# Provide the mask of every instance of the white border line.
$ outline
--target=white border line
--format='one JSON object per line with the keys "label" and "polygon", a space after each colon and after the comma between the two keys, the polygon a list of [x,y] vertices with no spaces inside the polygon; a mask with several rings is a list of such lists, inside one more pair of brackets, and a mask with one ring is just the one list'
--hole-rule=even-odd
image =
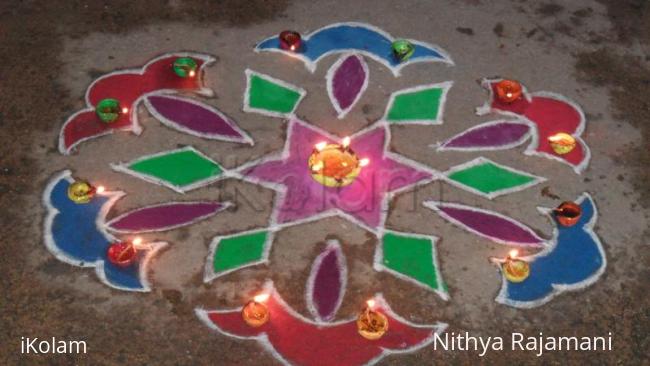
{"label": "white border line", "polygon": [[[106,230],[117,233],[130,234],[134,233],[159,232],[171,230],[185,226],[191,225],[198,222],[213,216],[227,209],[233,205],[232,203],[227,201],[223,202],[213,201],[175,201],[171,202],[167,202],[143,206],[127,212],[115,217],[105,224]],[[153,229],[133,230],[123,230],[112,227],[114,223],[123,219],[123,218],[136,213],[142,211],[159,207],[168,206],[194,205],[199,204],[212,204],[217,203],[221,205],[218,209],[210,213],[196,217],[189,221],[169,226],[165,226]]]}
{"label": "white border line", "polygon": [[[440,322],[430,325],[415,324],[401,317],[392,310],[381,293],[374,294],[374,299],[378,306],[391,317],[413,328],[427,328],[432,330],[432,334],[421,342],[409,348],[401,350],[393,350],[384,348],[382,353],[365,364],[369,366],[375,364],[387,355],[412,353],[424,347],[429,344],[434,340],[435,336],[440,334],[446,329],[448,325]],[[255,340],[259,342],[265,350],[275,357],[278,361],[284,365],[292,365],[289,361],[284,358],[275,348],[265,333],[253,336],[241,336],[226,331],[220,328],[213,322],[209,319],[209,313],[229,313],[235,311],[241,311],[241,307],[232,309],[211,311],[196,307],[195,312],[196,316],[209,328],[229,337],[242,340]],[[333,327],[357,320],[354,318],[332,322],[325,322],[315,321],[307,318],[297,312],[286,303],[280,296],[275,288],[272,280],[268,280],[264,286],[266,292],[268,292],[274,299],[288,314],[304,323],[314,325],[318,327]]]}
{"label": "white border line", "polygon": [[[445,109],[446,101],[449,90],[453,85],[453,81],[446,81],[437,83],[422,85],[399,90],[392,93],[387,104],[384,115],[381,119],[386,121],[392,125],[439,125],[443,123],[443,117]],[[409,120],[388,120],[388,115],[394,104],[396,97],[406,94],[412,94],[429,89],[442,89],[442,93],[438,105],[438,111],[435,119]]]}
{"label": "white border line", "polygon": [[[488,151],[492,151],[505,150],[517,147],[523,143],[532,136],[532,132],[535,128],[531,126],[529,121],[523,120],[494,120],[476,125],[457,134],[447,139],[442,143],[431,145],[429,146],[436,148],[437,152],[450,151],[461,151],[465,152]],[[523,125],[529,128],[529,131],[524,134],[519,140],[506,144],[501,145],[466,147],[448,147],[447,145],[452,141],[477,130],[504,123]]]}
{"label": "white border line", "polygon": [[[476,235],[490,240],[496,243],[527,248],[535,248],[547,246],[548,240],[544,239],[529,227],[509,217],[494,211],[487,210],[456,203],[436,201],[431,200],[423,202],[424,206],[434,211],[452,224],[460,228]],[[539,239],[539,244],[533,243],[525,243],[512,241],[508,241],[482,233],[472,228],[460,221],[448,215],[438,207],[443,206],[472,211],[494,216],[509,222],[514,225],[529,233],[533,236]]]}
{"label": "white border line", "polygon": [[[295,112],[301,102],[307,94],[306,90],[304,89],[284,81],[256,71],[247,68],[245,71],[246,79],[246,87],[244,93],[244,100],[243,111],[249,113],[256,113],[271,117],[290,118],[295,117]],[[293,108],[290,112],[286,113],[276,112],[265,109],[250,107],[250,96],[251,80],[254,75],[271,83],[277,84],[298,93],[300,95]]]}
{"label": "white border line", "polygon": [[[338,49],[326,52],[313,61],[306,57],[301,53],[292,53],[276,48],[262,49],[258,48],[259,45],[269,40],[277,38],[279,35],[274,35],[259,42],[253,50],[258,53],[263,52],[273,52],[301,60],[305,65],[309,72],[314,73],[319,61],[331,54],[342,53],[360,53],[380,63],[388,68],[392,72],[395,77],[399,76],[403,67],[412,64],[427,62],[440,62],[445,63],[450,66],[454,66],[454,62],[446,51],[437,45],[425,42],[408,39],[406,40],[416,46],[424,47],[433,49],[440,54],[443,58],[429,56],[412,59],[394,66],[388,63],[385,59],[381,58],[370,52],[359,49]],[[303,36],[302,39],[306,42],[315,34],[325,29],[343,26],[359,27],[368,29],[380,34],[393,42],[397,39],[379,28],[365,23],[357,22],[338,22],[320,28]]]}
{"label": "white border line", "polygon": [[[443,180],[448,183],[456,187],[466,191],[486,198],[491,200],[499,196],[521,191],[546,181],[546,178],[538,176],[497,163],[481,156],[465,163],[455,166],[444,172]],[[472,167],[484,164],[485,163],[489,163],[507,171],[529,177],[534,178],[531,182],[521,185],[488,193],[483,192],[449,178],[449,175]]]}
{"label": "white border line", "polygon": [[[347,279],[348,273],[347,269],[346,258],[343,253],[341,246],[337,239],[327,240],[327,246],[316,258],[313,262],[308,279],[305,294],[307,308],[314,318],[321,322],[326,322],[334,318],[342,303],[347,287]],[[323,261],[331,252],[337,252],[337,265],[339,272],[341,283],[337,300],[337,302],[331,314],[323,318],[320,315],[313,298],[315,282],[316,277]]]}
{"label": "white border line", "polygon": [[[450,299],[448,292],[444,290],[445,286],[445,282],[442,276],[439,263],[437,259],[437,243],[439,238],[435,236],[403,232],[392,230],[387,230],[382,232],[380,237],[377,238],[378,240],[374,256],[373,267],[377,272],[386,272],[398,278],[416,285],[427,290],[435,293],[446,302]],[[412,277],[387,267],[383,263],[383,243],[384,235],[388,233],[419,239],[429,240],[432,248],[432,264],[435,270],[437,278],[437,288],[433,288]]]}
{"label": "white border line", "polygon": [[[337,118],[342,119],[349,113],[361,98],[368,86],[370,74],[367,64],[362,56],[355,53],[345,53],[330,67],[325,77],[327,93],[331,103],[337,113]],[[341,65],[350,57],[355,57],[361,65],[364,72],[364,80],[362,85],[351,105],[344,109],[342,109],[338,101],[334,95],[333,84],[334,78]]]}
{"label": "white border line", "polygon": [[532,140],[524,153],[530,156],[540,156],[546,158],[555,160],[569,166],[574,170],[576,174],[581,174],[587,167],[591,159],[591,152],[588,146],[581,137],[586,127],[586,118],[583,110],[578,104],[562,95],[556,93],[543,91],[533,93],[529,93],[526,88],[522,86],[522,92],[527,101],[531,101],[533,97],[539,96],[557,100],[568,104],[576,110],[580,117],[580,121],[576,130],[572,135],[582,147],[584,152],[584,157],[582,161],[579,165],[575,166],[558,156],[542,152],[535,151],[540,143],[536,124],[522,115],[511,112],[493,108],[491,107],[494,97],[490,83],[499,82],[503,78],[485,78],[481,80],[481,86],[487,90],[489,94],[488,99],[482,106],[476,108],[476,115],[484,115],[493,112],[499,114],[516,117],[517,119],[526,121],[533,129],[531,132]]}
{"label": "white border line", "polygon": [[[575,201],[580,205],[586,199],[590,200],[593,207],[593,214],[591,219],[585,225],[583,229],[591,238],[597,247],[603,261],[601,267],[589,277],[582,281],[572,284],[551,284],[553,290],[547,295],[539,300],[525,302],[508,300],[507,295],[508,281],[502,273],[502,286],[497,297],[495,299],[496,302],[518,308],[528,309],[540,306],[550,301],[556,296],[566,291],[571,291],[583,289],[596,282],[605,271],[607,264],[606,254],[599,238],[595,233],[594,228],[597,221],[598,211],[595,203],[592,197],[586,191]],[[521,257],[526,261],[531,262],[541,257],[548,256],[556,247],[559,233],[556,223],[553,232],[553,238],[548,246],[542,251],[531,256]],[[552,221],[551,210],[538,206],[538,210],[543,213]]]}
{"label": "white border line", "polygon": [[151,103],[149,99],[152,95],[150,93],[144,100],[144,104],[152,116],[158,120],[164,125],[172,129],[191,135],[206,139],[247,144],[253,146],[254,142],[248,133],[239,127],[235,121],[224,114],[224,113],[212,106],[193,99],[183,97],[168,95],[153,95],[156,97],[161,97],[192,104],[207,110],[220,118],[234,130],[241,135],[241,138],[234,137],[218,134],[209,134],[196,131],[188,128],[162,115]]}
{"label": "white border line", "polygon": [[242,174],[243,171],[267,162],[285,160],[291,155],[289,150],[292,139],[293,125],[298,124],[332,140],[341,142],[342,139],[316,127],[308,124],[298,119],[294,118],[288,121],[287,134],[283,151],[279,154],[268,155],[257,160],[245,164],[232,171],[231,175],[235,178],[265,187],[277,191],[269,225],[274,229],[301,224],[335,216],[343,218],[375,234],[384,226],[388,213],[390,199],[396,195],[418,186],[425,185],[442,178],[441,174],[427,166],[393,153],[388,150],[391,138],[390,129],[385,121],[380,121],[357,132],[351,136],[353,142],[355,137],[376,128],[384,128],[386,136],[383,148],[384,157],[389,158],[415,169],[431,174],[431,177],[386,193],[382,200],[380,210],[380,221],[377,227],[371,227],[350,214],[337,208],[328,209],[318,214],[301,219],[279,224],[278,219],[281,209],[281,204],[284,200],[287,193],[286,185],[265,181]]}
{"label": "white border line", "polygon": [[[208,253],[204,267],[204,283],[208,283],[217,278],[239,270],[245,268],[268,263],[268,260],[270,252],[277,229],[269,228],[259,228],[257,229],[249,230],[228,235],[215,236],[211,241]],[[241,266],[217,273],[215,273],[213,264],[215,255],[219,245],[222,240],[234,237],[256,234],[262,232],[267,232],[262,258],[260,260]]]}
{"label": "white border line", "polygon": [[[175,52],[171,53],[166,53],[152,59],[140,68],[117,70],[101,76],[93,81],[86,90],[84,99],[87,107],[78,111],[66,119],[59,132],[59,150],[61,154],[68,155],[82,142],[98,137],[113,133],[114,129],[110,129],[101,134],[84,138],[66,148],[64,144],[64,131],[66,126],[79,114],[86,112],[93,112],[95,109],[90,100],[90,92],[96,83],[106,78],[122,74],[136,74],[141,75],[145,74],[147,68],[152,64],[165,58],[173,56],[182,57],[190,57],[202,60],[203,62],[199,69],[201,72],[205,66],[214,62],[216,59],[210,55],[191,52]],[[129,118],[132,125],[119,129],[123,131],[130,131],[137,135],[141,134],[142,128],[139,123],[137,110],[140,102],[149,95],[161,95],[165,94],[178,93],[180,90],[172,89],[161,89],[152,92],[143,94],[133,102],[129,112]],[[200,78],[198,81],[200,89],[194,92],[200,95],[209,96],[214,96],[214,91],[204,86],[204,81],[201,73],[199,73]]]}
{"label": "white border line", "polygon": [[[44,239],[46,247],[57,259],[65,263],[79,267],[94,267],[96,274],[102,283],[113,288],[126,291],[141,292],[146,292],[151,291],[151,286],[147,275],[149,262],[157,252],[169,243],[163,242],[156,242],[146,243],[143,247],[148,251],[144,257],[139,260],[139,275],[143,288],[141,289],[136,289],[118,286],[109,282],[105,275],[104,268],[104,261],[100,259],[94,262],[80,261],[70,257],[58,248],[54,239],[52,229],[54,219],[60,213],[50,202],[51,195],[54,188],[63,178],[72,184],[73,181],[70,170],[65,170],[56,174],[47,185],[42,196],[42,202],[46,208],[47,214],[44,223]],[[110,197],[108,201],[103,205],[96,220],[96,228],[109,242],[118,240],[105,230],[105,218],[108,213],[117,200],[123,197],[126,193],[119,191],[102,192],[101,195]]]}
{"label": "white border line", "polygon": [[[185,147],[142,156],[124,164],[123,162],[110,164],[112,169],[115,171],[124,173],[154,184],[163,186],[171,189],[179,193],[183,194],[191,190],[203,187],[217,181],[229,178],[231,177],[231,173],[225,169],[222,165],[218,163],[199,151],[192,146],[187,146]],[[222,171],[221,175],[206,178],[195,182],[191,184],[182,186],[178,186],[149,175],[136,172],[130,169],[129,166],[145,160],[183,151],[192,151],[203,158],[217,165]]]}

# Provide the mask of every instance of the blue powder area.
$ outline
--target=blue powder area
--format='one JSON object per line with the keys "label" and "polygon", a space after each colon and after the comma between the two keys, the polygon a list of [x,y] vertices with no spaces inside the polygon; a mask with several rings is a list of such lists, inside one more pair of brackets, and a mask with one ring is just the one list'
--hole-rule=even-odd
{"label": "blue powder area", "polygon": [[[53,188],[50,197],[50,203],[59,213],[54,217],[51,228],[51,234],[56,247],[67,257],[83,265],[95,262],[99,260],[104,261],[104,271],[106,279],[111,286],[133,290],[145,289],[139,277],[139,268],[141,261],[134,262],[131,266],[123,268],[115,266],[106,260],[106,254],[111,241],[107,238],[97,229],[96,220],[100,215],[102,207],[110,198],[106,196],[96,196],[88,204],[76,204],[67,197],[67,191],[70,184],[65,178],[60,178]],[[145,254],[140,251],[140,260]]]}
{"label": "blue powder area", "polygon": [[[304,41],[299,52],[313,62],[317,60],[322,56],[329,52],[352,50],[364,51],[374,55],[384,60],[392,66],[396,66],[401,63],[393,56],[391,47],[392,41],[381,34],[372,29],[358,25],[341,25],[324,29],[312,34],[308,40]],[[415,43],[415,50],[413,56],[403,63],[407,63],[420,58],[437,58],[442,60],[450,61],[445,56],[435,49],[421,45]],[[280,49],[280,43],[278,37],[273,37],[262,42],[256,47],[259,49]]]}
{"label": "blue powder area", "polygon": [[575,225],[570,227],[565,227],[555,223],[559,231],[556,247],[545,256],[536,258],[530,265],[530,276],[524,281],[520,283],[507,283],[506,299],[511,301],[528,302],[540,300],[551,294],[553,290],[553,284],[560,285],[572,285],[583,281],[597,273],[604,263],[604,259],[597,243],[594,239],[586,230],[585,226],[592,218],[594,214],[594,204],[590,197],[586,197],[580,205],[582,209],[582,215],[579,222]]}

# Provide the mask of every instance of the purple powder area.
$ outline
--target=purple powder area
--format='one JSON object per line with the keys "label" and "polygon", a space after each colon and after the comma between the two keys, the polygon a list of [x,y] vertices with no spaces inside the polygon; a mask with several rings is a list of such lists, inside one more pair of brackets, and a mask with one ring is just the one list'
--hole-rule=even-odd
{"label": "purple powder area", "polygon": [[359,57],[352,55],[343,61],[335,72],[332,82],[333,94],[337,102],[342,110],[349,108],[354,102],[361,90],[365,82],[367,76],[361,60]]}
{"label": "purple powder area", "polygon": [[482,235],[492,238],[498,239],[508,243],[535,246],[540,245],[544,242],[531,230],[503,218],[483,212],[460,208],[440,205],[439,209],[450,217]]}
{"label": "purple powder area", "polygon": [[182,226],[192,223],[196,220],[206,218],[214,214],[219,210],[223,208],[223,204],[218,202],[198,202],[196,203],[174,203],[151,207],[146,207],[129,212],[121,216],[115,221],[110,223],[110,228],[119,231],[138,232],[162,230]]}
{"label": "purple powder area", "polygon": [[163,96],[149,96],[148,100],[157,113],[182,128],[188,129],[194,132],[209,136],[226,136],[230,137],[243,138],[240,132],[233,128],[233,123],[224,115],[213,111],[194,102],[190,102],[185,100]]}
{"label": "purple powder area", "polygon": [[312,296],[314,304],[319,316],[324,320],[329,320],[335,315],[339,302],[339,297],[341,296],[342,278],[342,274],[338,265],[338,250],[331,250],[321,261],[314,279],[313,296]]}
{"label": "purple powder area", "polygon": [[449,148],[481,148],[492,147],[496,148],[513,144],[520,141],[529,132],[530,127],[524,123],[514,122],[504,122],[506,121],[493,124],[479,126],[455,136],[446,142],[442,147]]}

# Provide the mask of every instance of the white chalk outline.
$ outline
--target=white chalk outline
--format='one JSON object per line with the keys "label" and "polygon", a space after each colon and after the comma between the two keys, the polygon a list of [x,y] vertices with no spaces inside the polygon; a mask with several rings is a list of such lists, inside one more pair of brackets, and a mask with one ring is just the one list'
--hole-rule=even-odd
{"label": "white chalk outline", "polygon": [[[101,76],[93,81],[87,88],[85,94],[85,98],[86,108],[76,112],[66,119],[59,132],[59,142],[58,146],[61,154],[68,155],[74,150],[76,146],[85,141],[109,134],[112,134],[115,129],[109,129],[103,133],[81,139],[76,142],[67,148],[65,147],[64,136],[65,127],[79,114],[87,112],[93,112],[95,109],[90,100],[89,94],[94,85],[101,80],[115,75],[126,74],[136,74],[143,75],[148,67],[159,60],[173,56],[182,57],[193,57],[204,61],[199,68],[200,72],[206,66],[214,62],[216,58],[210,55],[191,52],[174,52],[163,54],[149,61],[140,68],[117,70]],[[131,125],[118,129],[124,131],[130,131],[137,135],[141,135],[142,129],[139,123],[137,111],[139,103],[145,98],[150,95],[161,95],[178,93],[180,90],[172,89],[161,89],[149,93],[145,93],[138,97],[133,103],[129,112],[129,117]],[[194,93],[210,97],[214,95],[213,90],[202,85],[204,81],[202,77],[199,80],[200,89]]]}
{"label": "white chalk outline", "polygon": [[[259,228],[231,234],[215,236],[212,240],[210,244],[206,262],[204,266],[204,283],[208,283],[217,278],[239,270],[245,268],[268,263],[269,256],[275,235],[278,229],[270,228]],[[264,243],[264,247],[261,260],[252,262],[224,271],[217,273],[214,270],[214,257],[219,246],[222,240],[242,236],[255,234],[261,232],[268,232]]]}
{"label": "white chalk outline", "polygon": [[[476,235],[490,240],[496,243],[512,246],[517,246],[525,248],[536,248],[548,245],[548,240],[546,240],[539,235],[531,228],[510,217],[497,212],[457,203],[430,200],[423,202],[424,206],[436,212],[443,218],[452,224],[464,230],[472,233]],[[443,206],[466,210],[491,215],[507,221],[523,230],[528,232],[533,236],[539,239],[539,243],[534,243],[509,241],[482,233],[474,229],[460,221],[450,216],[440,209],[439,206]]]}
{"label": "white chalk outline", "polygon": [[[115,171],[124,173],[154,184],[163,186],[171,189],[179,193],[183,194],[191,190],[203,187],[217,181],[223,180],[231,177],[230,172],[218,163],[192,146],[186,146],[181,148],[145,155],[125,163],[123,162],[110,164],[111,168]],[[129,166],[140,162],[146,160],[183,151],[192,151],[201,157],[217,165],[222,171],[221,175],[204,178],[188,185],[181,186],[177,186],[166,181],[150,175],[140,173],[130,169]]]}
{"label": "white chalk outline", "polygon": [[[438,125],[443,124],[443,119],[446,103],[447,95],[454,82],[452,81],[445,81],[443,82],[421,85],[395,91],[391,95],[387,104],[382,120],[385,120],[392,125]],[[388,115],[394,104],[396,97],[406,94],[412,94],[429,89],[442,89],[442,93],[438,105],[438,112],[435,119],[403,120],[389,120]]]}
{"label": "white chalk outline", "polygon": [[[495,299],[496,302],[518,308],[528,309],[540,306],[550,301],[556,296],[566,291],[573,291],[585,288],[596,282],[605,271],[607,263],[606,254],[599,238],[595,233],[594,229],[597,219],[598,213],[596,205],[593,199],[589,193],[585,192],[575,201],[579,205],[586,199],[590,200],[593,207],[593,214],[590,220],[584,226],[584,230],[592,239],[596,245],[603,261],[601,267],[589,277],[582,281],[572,284],[551,284],[552,290],[549,294],[540,299],[532,301],[516,301],[507,299],[507,290],[509,282],[502,273],[502,286],[497,297]],[[549,255],[556,248],[559,231],[556,224],[549,245],[542,251],[529,256],[520,257],[527,262],[533,262],[538,258]],[[552,210],[544,207],[538,207],[539,211],[547,216],[553,222],[551,214]],[[500,264],[498,269],[501,271]]]}
{"label": "white chalk outline", "polygon": [[[301,53],[297,52],[289,52],[276,48],[260,49],[259,45],[269,40],[279,37],[275,35],[263,40],[257,44],[254,50],[256,53],[265,52],[273,52],[301,60],[305,65],[309,72],[314,73],[319,61],[331,54],[344,53],[360,53],[380,63],[388,68],[392,72],[395,77],[399,76],[402,68],[410,64],[429,62],[441,62],[451,66],[455,65],[449,54],[442,48],[434,44],[410,39],[406,39],[413,45],[433,49],[443,57],[436,57],[430,56],[411,59],[393,66],[384,59],[379,57],[372,53],[359,49],[349,48],[332,50],[323,54],[313,61],[308,58]],[[327,29],[342,26],[348,26],[365,28],[378,33],[393,42],[397,39],[388,33],[377,27],[365,23],[357,22],[338,22],[320,28],[303,36],[302,39],[306,42],[310,39],[312,35]]]}
{"label": "white chalk outline", "polygon": [[[347,286],[347,278],[348,274],[346,260],[340,244],[337,239],[327,240],[327,247],[317,256],[313,262],[308,279],[305,294],[306,303],[309,311],[316,320],[323,322],[328,322],[336,315],[343,301],[343,299]],[[336,304],[331,313],[324,318],[321,317],[317,309],[313,299],[315,280],[324,258],[333,251],[337,252],[337,266],[339,270],[341,284]]]}
{"label": "white chalk outline", "polygon": [[[427,290],[435,293],[445,301],[449,301],[449,293],[445,290],[446,286],[441,272],[437,254],[437,243],[439,238],[435,236],[392,230],[384,230],[378,238],[378,244],[377,244],[374,256],[373,267],[377,272],[386,272],[400,279],[407,281]],[[383,241],[385,233],[395,234],[400,236],[404,236],[412,238],[428,240],[430,242],[432,250],[432,264],[436,273],[437,279],[437,287],[433,288],[415,278],[402,273],[388,267],[383,264],[383,247],[384,243]],[[408,250],[410,249],[405,247],[404,250]]]}
{"label": "white chalk outline", "polygon": [[[495,120],[483,123],[482,123],[465,130],[447,139],[442,143],[429,145],[435,148],[438,152],[449,151],[478,152],[476,151],[494,151],[511,149],[522,144],[531,137],[533,129],[531,126],[529,121],[523,120]],[[519,139],[513,142],[501,145],[484,146],[464,147],[449,147],[447,146],[450,142],[476,130],[504,123],[523,125],[530,129]]]}
{"label": "white chalk outline", "polygon": [[[375,300],[376,306],[391,317],[413,328],[426,328],[432,330],[431,335],[418,344],[406,349],[398,350],[383,349],[383,352],[373,359],[364,364],[368,366],[375,364],[387,355],[412,353],[428,345],[434,340],[435,336],[440,334],[447,328],[448,324],[440,322],[430,325],[415,324],[401,317],[392,310],[381,293],[376,293],[373,298]],[[229,337],[241,340],[256,340],[268,352],[277,360],[284,365],[293,365],[280,354],[269,340],[266,333],[252,336],[241,336],[223,330],[210,320],[209,313],[230,313],[236,311],[241,311],[242,307],[224,310],[207,310],[197,307],[195,311],[196,316],[209,328]],[[352,318],[333,322],[324,322],[311,320],[298,313],[283,300],[277,291],[272,280],[268,280],[264,286],[264,292],[272,296],[276,303],[284,309],[290,315],[304,323],[311,324],[322,328],[338,326],[350,322],[356,322],[356,318]]]}
{"label": "white chalk outline", "polygon": [[[139,277],[143,287],[140,289],[136,289],[119,286],[110,282],[106,277],[104,269],[104,260],[99,259],[94,262],[81,261],[70,257],[64,252],[58,248],[53,237],[53,224],[54,220],[60,211],[54,207],[50,201],[51,195],[54,188],[63,178],[70,183],[74,182],[69,169],[58,173],[50,180],[45,189],[42,198],[43,204],[46,208],[47,213],[44,222],[44,241],[47,249],[59,260],[65,263],[79,267],[94,267],[97,276],[101,282],[110,287],[120,290],[138,292],[150,292],[152,287],[147,276],[148,272],[148,265],[152,257],[162,248],[169,244],[166,242],[153,242],[144,244],[138,247],[138,250],[147,250],[147,252],[139,261]],[[118,240],[105,230],[105,219],[108,213],[117,200],[125,196],[125,193],[120,191],[106,191],[99,195],[108,196],[109,200],[103,204],[98,216],[95,221],[97,230],[109,241],[114,242]]]}
{"label": "white chalk outline", "polygon": [[[244,100],[243,111],[249,113],[256,113],[272,117],[288,118],[295,117],[295,111],[308,92],[302,88],[284,81],[256,71],[248,68],[245,70],[246,80],[246,87],[244,93]],[[267,109],[258,108],[250,106],[250,96],[251,80],[253,76],[259,77],[271,83],[277,84],[283,87],[298,93],[300,95],[293,108],[290,112],[286,113],[272,111]]]}
{"label": "white chalk outline", "polygon": [[[481,156],[465,163],[457,165],[443,173],[443,180],[452,185],[466,191],[486,198],[491,200],[499,196],[521,191],[546,181],[546,178],[538,176],[497,163],[484,157]],[[525,176],[534,178],[533,180],[527,183],[513,187],[486,193],[451,179],[449,176],[454,173],[483,164],[485,163],[489,163],[507,171]]]}
{"label": "white chalk outline", "polygon": [[546,158],[555,160],[571,167],[576,174],[581,174],[587,167],[591,159],[591,153],[588,146],[581,137],[586,127],[586,118],[583,110],[578,104],[562,95],[552,92],[541,91],[533,93],[529,93],[526,88],[522,86],[522,93],[526,100],[530,102],[534,96],[544,97],[561,101],[570,105],[577,111],[580,116],[580,121],[576,131],[571,134],[582,147],[584,152],[584,157],[581,163],[575,166],[558,156],[544,152],[535,151],[540,143],[536,124],[522,115],[511,112],[493,108],[491,106],[494,96],[490,83],[502,81],[502,78],[485,78],[481,80],[481,86],[487,90],[489,94],[488,99],[482,106],[476,108],[476,115],[484,115],[492,112],[495,113],[514,117],[520,120],[526,121],[532,128],[531,134],[532,138],[531,142],[524,152],[528,156],[540,156]]}
{"label": "white chalk outline", "polygon": [[[331,103],[337,113],[337,118],[342,119],[349,113],[361,98],[368,86],[370,74],[369,71],[368,66],[364,59],[361,55],[354,53],[345,53],[330,67],[325,77],[327,93]],[[364,72],[364,78],[363,85],[348,108],[342,109],[338,101],[334,95],[333,85],[334,77],[340,66],[350,57],[354,57],[358,59]]]}
{"label": "white chalk outline", "polygon": [[352,215],[338,208],[332,208],[308,217],[279,224],[278,219],[281,209],[281,204],[286,197],[287,189],[285,185],[266,181],[241,173],[246,170],[261,164],[273,161],[285,161],[290,155],[290,144],[292,140],[293,124],[297,124],[312,130],[328,139],[342,143],[342,138],[333,135],[317,127],[311,125],[296,118],[292,118],[288,123],[285,144],[282,152],[278,154],[269,154],[259,159],[247,163],[230,172],[232,177],[268,188],[277,191],[269,225],[273,228],[281,228],[315,221],[336,216],[347,220],[377,235],[379,228],[383,228],[387,217],[390,199],[398,194],[418,186],[425,185],[442,178],[441,173],[429,167],[392,152],[388,149],[391,139],[391,134],[389,126],[385,121],[381,120],[357,132],[350,136],[353,142],[355,136],[361,135],[375,128],[384,128],[386,136],[383,147],[384,157],[389,158],[415,169],[431,174],[431,177],[386,193],[381,201],[379,224],[374,228],[366,224]]}
{"label": "white chalk outline", "polygon": [[187,134],[206,139],[247,144],[253,146],[254,142],[248,133],[239,127],[237,123],[215,107],[211,105],[203,103],[197,100],[184,97],[169,95],[154,95],[156,96],[180,101],[198,106],[207,110],[218,116],[222,119],[234,130],[241,135],[241,138],[218,134],[212,134],[199,132],[186,127],[160,114],[156,108],[151,103],[149,99],[152,95],[150,93],[144,100],[144,104],[151,115],[158,120],[164,125],[170,128]]}
{"label": "white chalk outline", "polygon": [[[125,234],[168,231],[185,226],[191,225],[200,221],[204,220],[225,210],[234,205],[227,201],[223,202],[211,201],[173,201],[171,202],[164,202],[140,207],[126,212],[115,217],[106,223],[105,224],[105,228],[109,231]],[[151,229],[133,230],[129,230],[117,229],[111,226],[116,222],[121,220],[126,216],[131,215],[137,212],[154,208],[166,206],[177,206],[201,204],[205,204],[208,203],[217,203],[222,206],[210,213],[204,215],[198,216],[191,220],[183,223]]]}

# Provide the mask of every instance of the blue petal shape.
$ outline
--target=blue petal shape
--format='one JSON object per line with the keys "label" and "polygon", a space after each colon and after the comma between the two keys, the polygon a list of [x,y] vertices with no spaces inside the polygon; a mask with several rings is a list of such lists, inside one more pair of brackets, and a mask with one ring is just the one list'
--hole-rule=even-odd
{"label": "blue petal shape", "polygon": [[140,259],[132,265],[127,267],[118,267],[106,260],[107,250],[110,244],[117,240],[104,231],[105,217],[109,209],[124,194],[120,192],[111,192],[96,196],[92,201],[86,204],[77,204],[69,200],[67,196],[67,190],[72,180],[69,171],[64,171],[56,176],[47,187],[44,193],[44,203],[48,211],[48,215],[45,221],[45,242],[49,250],[60,260],[73,265],[84,267],[95,267],[98,277],[109,286],[119,289],[131,291],[150,291],[149,285],[143,275],[148,259],[159,248],[165,243],[151,243],[151,249],[139,250]]}
{"label": "blue petal shape", "polygon": [[503,285],[500,293],[496,301],[516,307],[527,308],[538,306],[549,301],[556,295],[565,291],[583,288],[595,282],[604,271],[606,266],[605,254],[599,239],[593,230],[597,217],[596,207],[591,197],[586,193],[580,198],[579,203],[582,209],[582,216],[576,225],[569,227],[563,227],[554,220],[556,226],[555,233],[555,245],[540,254],[534,255],[526,259],[530,261],[530,275],[525,281],[518,283],[512,283],[503,278]]}
{"label": "blue petal shape", "polygon": [[393,56],[391,46],[395,38],[375,27],[361,23],[336,23],[315,31],[308,35],[303,36],[302,45],[298,52],[281,50],[278,36],[271,37],[259,43],[256,47],[256,51],[269,51],[280,52],[302,60],[310,71],[314,71],[319,60],[329,54],[355,51],[366,55],[382,63],[391,69],[395,75],[399,75],[399,70],[406,65],[418,62],[445,62],[453,65],[453,61],[444,51],[437,47],[426,43],[410,40],[415,47],[414,54],[406,61],[400,62]]}

